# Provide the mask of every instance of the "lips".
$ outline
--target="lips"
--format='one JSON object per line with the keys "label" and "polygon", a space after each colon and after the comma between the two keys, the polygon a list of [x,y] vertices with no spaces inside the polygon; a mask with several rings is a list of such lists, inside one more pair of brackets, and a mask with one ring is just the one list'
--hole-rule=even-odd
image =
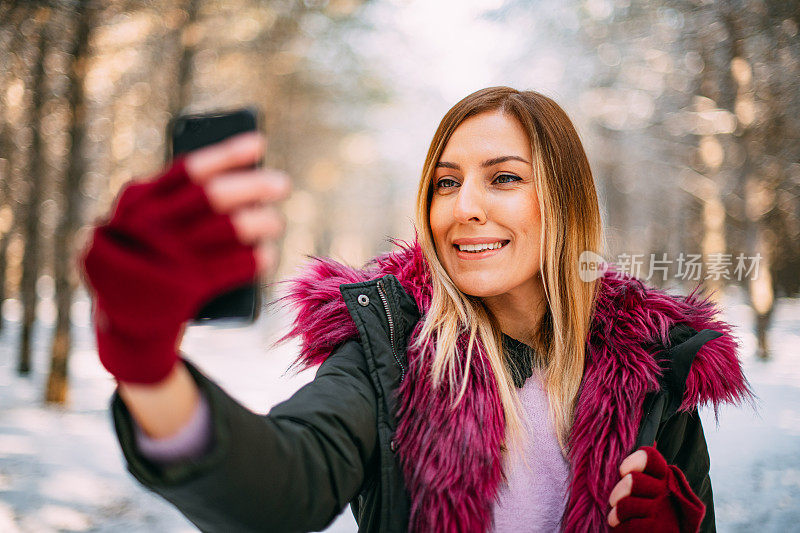
{"label": "lips", "polygon": [[452,241],[454,245],[477,244],[489,244],[491,243],[508,241],[508,239],[497,237],[474,237],[472,238],[463,238],[455,239]]}

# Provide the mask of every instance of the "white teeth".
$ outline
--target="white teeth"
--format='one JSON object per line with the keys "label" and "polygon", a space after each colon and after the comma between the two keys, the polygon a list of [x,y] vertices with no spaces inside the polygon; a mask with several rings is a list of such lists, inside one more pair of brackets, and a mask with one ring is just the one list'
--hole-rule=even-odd
{"label": "white teeth", "polygon": [[499,241],[494,243],[476,244],[472,244],[458,245],[459,251],[477,252],[499,248],[503,246],[503,241]]}

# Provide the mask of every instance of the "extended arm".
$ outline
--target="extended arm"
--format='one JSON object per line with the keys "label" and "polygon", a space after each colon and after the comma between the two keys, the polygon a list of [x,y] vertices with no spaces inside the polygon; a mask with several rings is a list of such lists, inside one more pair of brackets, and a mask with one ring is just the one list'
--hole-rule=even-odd
{"label": "extended arm", "polygon": [[149,460],[137,449],[131,415],[117,393],[112,400],[112,411],[116,430],[130,471],[140,482],[172,503],[203,531],[281,531],[320,530],[329,524],[358,493],[366,475],[365,468],[376,446],[376,400],[360,345],[356,340],[344,344],[321,365],[314,380],[265,415],[256,414],[240,404],[189,362],[183,361],[209,401],[213,431],[213,444],[209,452],[198,459],[167,465],[160,465]]}

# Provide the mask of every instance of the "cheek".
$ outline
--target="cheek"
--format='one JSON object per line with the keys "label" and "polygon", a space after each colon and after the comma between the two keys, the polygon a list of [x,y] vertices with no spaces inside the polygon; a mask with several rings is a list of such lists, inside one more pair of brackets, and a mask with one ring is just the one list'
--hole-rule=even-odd
{"label": "cheek", "polygon": [[532,225],[538,226],[540,222],[540,213],[538,201],[536,195],[528,195],[520,204],[519,211],[521,216],[534,224]]}
{"label": "cheek", "polygon": [[447,218],[439,202],[433,201],[429,211],[429,221],[434,240],[437,244],[444,241],[446,233],[448,227]]}
{"label": "cheek", "polygon": [[499,207],[496,212],[499,220],[517,234],[517,236],[525,241],[535,240],[537,245],[539,237],[541,224],[539,207],[536,198],[531,198],[520,197]]}

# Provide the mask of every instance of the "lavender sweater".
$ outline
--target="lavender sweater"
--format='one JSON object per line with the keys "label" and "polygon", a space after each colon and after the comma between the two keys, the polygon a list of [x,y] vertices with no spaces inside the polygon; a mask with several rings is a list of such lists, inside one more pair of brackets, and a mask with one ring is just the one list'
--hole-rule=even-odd
{"label": "lavender sweater", "polygon": [[559,532],[561,517],[567,504],[569,475],[569,462],[562,456],[553,425],[549,419],[548,411],[549,405],[547,396],[542,384],[541,375],[537,369],[525,382],[519,394],[529,427],[523,450],[527,467],[517,455],[512,455],[504,466],[507,482],[500,489],[498,499],[493,507],[494,525],[493,531],[497,533],[516,533],[530,529],[540,532]]}
{"label": "lavender sweater", "polygon": [[[504,467],[508,483],[502,485],[493,509],[494,533],[516,533],[532,527],[538,532],[555,532],[559,530],[560,520],[567,503],[569,475],[569,464],[561,454],[554,430],[548,415],[548,400],[542,384],[540,371],[534,369],[514,378],[519,387],[519,393],[529,427],[523,452],[529,468],[513,455]],[[190,421],[174,436],[164,439],[149,438],[134,422],[135,440],[143,456],[162,464],[197,459],[207,452],[211,443],[212,432],[210,411],[206,397],[201,394],[201,399]],[[517,357],[521,353],[515,350]],[[519,348],[520,343],[513,346]]]}

